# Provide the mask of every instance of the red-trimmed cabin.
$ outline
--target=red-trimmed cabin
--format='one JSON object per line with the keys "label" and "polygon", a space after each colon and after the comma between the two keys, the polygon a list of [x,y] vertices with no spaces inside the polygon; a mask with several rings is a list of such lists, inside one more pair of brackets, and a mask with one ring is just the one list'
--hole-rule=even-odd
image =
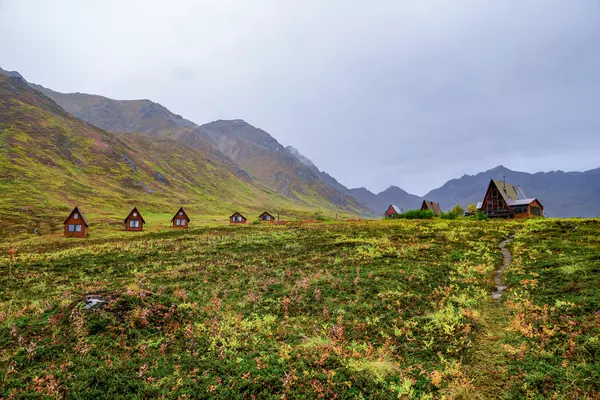
{"label": "red-trimmed cabin", "polygon": [[88,224],[80,211],[77,206],[72,210],[72,211],[67,218],[64,223],[64,237],[71,237],[82,238],[88,236]]}
{"label": "red-trimmed cabin", "polygon": [[171,221],[173,225],[173,228],[187,229],[189,226],[190,219],[187,214],[184,210],[182,206],[174,216]]}
{"label": "red-trimmed cabin", "polygon": [[265,211],[258,217],[260,222],[274,222],[275,220],[275,218],[269,213]]}
{"label": "red-trimmed cabin", "polygon": [[483,202],[477,204],[477,209],[491,217],[500,218],[517,218],[540,217],[544,215],[544,206],[535,198],[527,198],[521,188],[503,181],[491,180],[485,195]]}
{"label": "red-trimmed cabin", "polygon": [[230,221],[230,224],[245,224],[247,223],[247,219],[241,214],[238,212],[236,212],[229,217]]}
{"label": "red-trimmed cabin", "polygon": [[400,208],[394,205],[390,205],[386,211],[384,215],[387,218],[392,218],[396,215],[398,214],[402,214]]}
{"label": "red-trimmed cabin", "polygon": [[125,219],[124,222],[126,231],[133,231],[138,232],[143,230],[143,226],[145,223],[145,221],[140,213],[135,206],[133,209]]}
{"label": "red-trimmed cabin", "polygon": [[435,215],[439,216],[441,213],[441,209],[439,203],[426,200],[424,200],[421,207],[421,211],[425,211],[428,210],[433,211]]}

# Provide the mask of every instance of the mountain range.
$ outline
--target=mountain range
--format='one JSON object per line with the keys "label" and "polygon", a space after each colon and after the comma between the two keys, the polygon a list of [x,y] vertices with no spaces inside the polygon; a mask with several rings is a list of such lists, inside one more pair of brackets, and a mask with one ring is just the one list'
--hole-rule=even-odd
{"label": "mountain range", "polygon": [[501,180],[505,179],[514,185],[520,186],[528,197],[536,197],[544,206],[546,215],[550,217],[594,217],[600,215],[600,168],[583,172],[569,172],[557,171],[532,173],[513,171],[501,165],[489,170],[473,175],[465,175],[458,179],[452,179],[439,188],[432,190],[422,197],[410,194],[397,187],[393,186],[377,194],[371,192],[364,188],[350,189],[354,196],[367,205],[378,214],[383,214],[389,205],[393,204],[406,210],[420,207],[423,200],[439,202],[442,210],[450,210],[456,203],[466,209],[469,204],[475,204],[483,199],[491,179]]}
{"label": "mountain range", "polygon": [[569,173],[555,172],[531,174],[513,171],[501,166],[485,172],[452,180],[422,197],[411,194],[393,185],[377,195],[364,188],[348,189],[291,146],[284,147],[270,134],[241,120],[221,120],[199,125],[150,100],[114,100],[99,95],[79,93],[61,93],[27,81],[18,73],[0,70],[0,187],[3,191],[0,207],[0,224],[21,225],[21,230],[27,230],[51,220],[51,229],[57,229],[61,221],[47,217],[77,203],[89,204],[92,211],[104,216],[107,222],[116,223],[115,215],[133,204],[142,205],[157,213],[173,203],[186,205],[193,211],[221,218],[231,211],[255,212],[266,208],[284,210],[290,215],[307,215],[319,209],[366,217],[380,216],[390,203],[406,210],[420,207],[423,199],[438,201],[445,210],[459,203],[464,207],[482,199],[490,179],[505,179],[521,186],[529,196],[539,198],[549,216],[600,216],[600,205],[593,201],[599,194],[599,170]]}

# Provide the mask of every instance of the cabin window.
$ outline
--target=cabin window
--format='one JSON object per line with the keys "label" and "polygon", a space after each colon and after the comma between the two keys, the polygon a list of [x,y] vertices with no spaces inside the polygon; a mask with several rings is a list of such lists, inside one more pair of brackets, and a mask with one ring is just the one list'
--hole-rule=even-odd
{"label": "cabin window", "polygon": [[137,212],[133,212],[135,213],[131,214],[135,217],[137,216]]}
{"label": "cabin window", "polygon": [[82,225],[75,225],[75,231],[77,232],[81,232],[82,230]]}
{"label": "cabin window", "polygon": [[68,231],[70,232],[74,232],[75,230],[75,225],[73,224],[69,224],[68,227]]}
{"label": "cabin window", "polygon": [[74,219],[78,219],[79,217],[79,216],[76,212],[73,216]]}
{"label": "cabin window", "polygon": [[183,214],[183,212],[179,212],[179,215],[182,216]]}
{"label": "cabin window", "polygon": [[179,219],[176,220],[176,225],[178,225],[178,226],[182,225],[182,221]]}
{"label": "cabin window", "polygon": [[269,216],[265,216],[265,220],[269,221],[270,219],[271,221],[271,217]]}
{"label": "cabin window", "polygon": [[130,223],[130,227],[133,228],[138,228],[139,226],[139,221],[133,220],[131,220]]}
{"label": "cabin window", "polygon": [[531,206],[530,209],[530,211],[532,215],[541,216],[541,209],[539,207]]}

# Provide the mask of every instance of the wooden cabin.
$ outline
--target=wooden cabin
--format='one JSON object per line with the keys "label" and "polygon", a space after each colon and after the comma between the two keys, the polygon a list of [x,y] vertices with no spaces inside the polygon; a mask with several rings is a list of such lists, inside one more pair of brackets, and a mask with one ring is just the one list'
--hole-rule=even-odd
{"label": "wooden cabin", "polygon": [[386,211],[384,215],[385,217],[390,218],[394,218],[394,216],[398,214],[402,214],[402,212],[399,207],[398,207],[394,205],[390,205]]}
{"label": "wooden cabin", "polygon": [[510,184],[505,181],[491,180],[487,190],[483,201],[477,204],[477,209],[490,217],[501,218],[524,218],[540,216],[544,216],[544,208],[537,198],[528,198],[520,187]]}
{"label": "wooden cabin", "polygon": [[238,212],[236,212],[230,216],[230,224],[245,224],[247,223],[247,219],[241,214]]}
{"label": "wooden cabin", "polygon": [[173,225],[173,228],[187,229],[189,226],[190,219],[184,210],[182,206],[174,216],[171,221]]}
{"label": "wooden cabin", "polygon": [[80,211],[77,206],[76,206],[72,211],[67,218],[64,223],[64,237],[73,237],[80,238],[87,237],[88,233],[88,224]]}
{"label": "wooden cabin", "polygon": [[126,231],[142,231],[145,221],[140,213],[135,206],[133,209],[125,219],[124,222]]}
{"label": "wooden cabin", "polygon": [[264,212],[258,217],[260,222],[274,222],[275,220],[275,219],[270,213],[266,212]]}
{"label": "wooden cabin", "polygon": [[421,211],[429,210],[434,212],[435,215],[439,216],[441,213],[441,209],[439,203],[426,200],[424,200],[421,207]]}

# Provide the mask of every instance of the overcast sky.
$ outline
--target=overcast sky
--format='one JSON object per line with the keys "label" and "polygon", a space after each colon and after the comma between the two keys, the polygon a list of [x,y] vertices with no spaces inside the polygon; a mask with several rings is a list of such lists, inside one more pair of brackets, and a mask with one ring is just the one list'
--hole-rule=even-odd
{"label": "overcast sky", "polygon": [[582,170],[600,167],[600,0],[211,0],[101,0],[0,0],[0,68],[19,71],[26,79],[58,91],[94,93],[117,99],[148,98],[199,124],[218,119],[242,119],[270,133],[284,145],[292,145],[348,187],[364,186],[377,192],[393,184],[420,195],[452,178],[492,168],[499,164],[522,171]]}

